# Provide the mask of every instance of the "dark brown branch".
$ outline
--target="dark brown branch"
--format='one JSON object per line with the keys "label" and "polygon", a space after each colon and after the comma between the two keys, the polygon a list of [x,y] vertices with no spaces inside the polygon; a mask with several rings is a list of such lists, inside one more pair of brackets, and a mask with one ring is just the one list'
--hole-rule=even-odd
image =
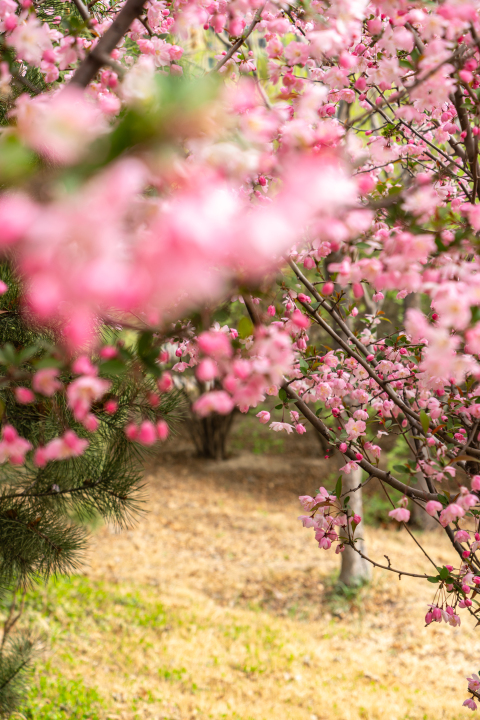
{"label": "dark brown branch", "polygon": [[260,321],[254,304],[252,298],[249,294],[245,294],[242,296],[247,310],[254,327],[258,327],[260,325]]}
{"label": "dark brown branch", "polygon": [[212,72],[216,72],[219,71],[241,46],[251,34],[255,28],[257,24],[261,21],[261,14],[263,10],[264,6],[263,4],[257,11],[252,22],[249,27],[245,30],[241,38],[238,39],[230,49],[222,58],[213,69]]}
{"label": "dark brown branch", "polygon": [[110,55],[115,48],[122,37],[126,34],[134,20],[141,14],[145,0],[127,0],[126,4],[118,14],[112,24],[90,53],[81,63],[70,82],[84,88],[90,83],[103,65],[110,61]]}
{"label": "dark brown branch", "polygon": [[[356,458],[356,454],[352,449],[348,448],[343,454],[350,460],[355,462],[370,475],[375,477],[401,492],[405,495],[414,499],[420,499],[424,501],[434,500],[438,500],[438,493],[428,493],[419,489],[409,487],[395,478],[388,472],[384,471],[373,465],[364,457],[359,462]],[[314,413],[292,388],[285,382],[282,387],[290,398],[294,401],[296,406],[311,424],[316,429],[324,436],[329,443],[334,444],[335,440],[331,431]]]}

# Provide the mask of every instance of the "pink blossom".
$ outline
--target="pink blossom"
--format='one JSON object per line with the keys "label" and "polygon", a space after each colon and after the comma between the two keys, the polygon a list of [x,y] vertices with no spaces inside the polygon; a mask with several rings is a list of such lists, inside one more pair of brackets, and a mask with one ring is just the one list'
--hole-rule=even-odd
{"label": "pink blossom", "polygon": [[468,690],[474,692],[480,692],[480,678],[478,674],[476,673],[472,673],[472,676],[467,678],[468,684]]}
{"label": "pink blossom", "polygon": [[360,436],[365,435],[366,425],[365,421],[350,418],[345,425],[345,429],[348,434],[348,440],[356,440]]}
{"label": "pink blossom", "polygon": [[267,424],[270,420],[270,413],[267,411],[261,411],[255,416],[259,418],[259,419],[262,424]]}
{"label": "pink blossom", "polygon": [[58,380],[59,370],[51,367],[38,370],[34,375],[32,381],[32,386],[35,392],[49,397],[53,396],[56,391],[62,388],[62,383]]}
{"label": "pink blossom", "polygon": [[90,375],[84,375],[75,380],[67,386],[66,395],[67,393],[68,404],[77,420],[83,420],[90,409],[93,402],[100,400],[109,389],[111,385],[109,381]]}
{"label": "pink blossom", "polygon": [[315,506],[317,504],[317,500],[311,497],[312,496],[300,496],[299,498],[300,502],[306,511],[312,510]]}
{"label": "pink blossom", "polygon": [[88,440],[80,438],[73,430],[67,430],[63,436],[54,439],[47,443],[45,447],[41,448],[37,448],[34,459],[36,464],[40,466],[44,465],[47,461],[63,460],[82,455],[85,451],[89,444]]}
{"label": "pink blossom", "polygon": [[162,375],[157,382],[157,386],[160,393],[165,393],[171,391],[174,385],[173,379],[170,373],[166,372],[162,374]]}
{"label": "pink blossom", "polygon": [[36,218],[39,210],[32,200],[20,194],[8,194],[0,195],[0,216],[2,219],[0,226],[0,246],[7,246],[13,244],[23,237]]}
{"label": "pink blossom", "polygon": [[463,702],[463,706],[465,706],[472,710],[473,711],[477,709],[477,705],[473,699],[474,698],[468,698]]}
{"label": "pink blossom", "polygon": [[137,439],[138,435],[138,430],[137,426],[133,423],[129,423],[125,428],[125,434],[130,441],[134,441]]}
{"label": "pink blossom", "polygon": [[104,346],[100,351],[100,357],[104,360],[109,360],[115,358],[118,354],[118,353],[117,349],[113,346]]}
{"label": "pink blossom", "polygon": [[234,409],[234,402],[230,395],[224,391],[220,390],[206,393],[199,397],[194,403],[192,407],[193,411],[201,417],[205,417],[214,412],[223,415],[229,414]]}
{"label": "pink blossom", "polygon": [[425,509],[427,513],[433,517],[436,517],[437,513],[441,511],[443,508],[443,506],[440,502],[431,500],[433,501],[428,501],[425,506]]}
{"label": "pink blossom", "polygon": [[305,433],[306,431],[305,425],[297,423],[295,426],[295,429],[297,433],[301,435]]}
{"label": "pink blossom", "polygon": [[48,31],[48,26],[40,22],[33,13],[31,14],[13,30],[8,39],[8,43],[14,47],[17,53],[17,57],[39,67],[44,51],[52,47]]}
{"label": "pink blossom", "polygon": [[27,404],[35,401],[35,396],[33,392],[29,388],[21,387],[16,387],[14,390],[16,401],[22,404]]}
{"label": "pink blossom", "polygon": [[118,408],[118,401],[117,401],[113,399],[110,399],[105,402],[104,408],[106,412],[111,415],[115,414],[117,412]]}
{"label": "pink blossom", "polygon": [[0,462],[2,464],[8,460],[12,465],[23,465],[25,461],[25,454],[33,448],[30,442],[19,436],[15,428],[10,425],[4,425],[2,429],[2,438],[0,442]]}
{"label": "pink blossom", "polygon": [[196,369],[195,373],[199,381],[203,382],[207,382],[212,380],[218,376],[218,367],[216,363],[210,358],[204,358],[199,364]]}
{"label": "pink blossom", "polygon": [[89,357],[85,355],[82,355],[75,359],[72,365],[72,371],[76,374],[83,375],[81,374],[96,376],[98,373],[98,368],[94,365],[92,363]]}
{"label": "pink blossom", "polygon": [[208,331],[200,334],[197,340],[200,350],[207,355],[209,355],[216,359],[225,357],[228,358],[232,356],[232,348],[229,339],[225,334],[221,332]]}
{"label": "pink blossom", "polygon": [[465,511],[460,505],[456,503],[452,503],[442,510],[440,514],[440,522],[443,527],[445,527],[459,517],[463,517],[465,515]]}
{"label": "pink blossom", "polygon": [[85,96],[82,90],[71,85],[50,96],[42,95],[31,98],[27,94],[21,95],[16,105],[17,126],[22,139],[38,152],[54,162],[69,163],[77,161],[85,152],[89,143],[105,130],[101,112]]}
{"label": "pink blossom", "polygon": [[87,413],[87,415],[82,419],[82,424],[88,432],[96,432],[98,428],[100,423],[98,419],[95,415],[91,413]]}
{"label": "pink blossom", "polygon": [[166,421],[164,420],[159,420],[156,424],[156,428],[158,437],[160,441],[164,441],[168,438],[169,434],[169,427]]}
{"label": "pink blossom", "polygon": [[290,424],[283,422],[271,422],[270,427],[273,431],[277,432],[286,431],[288,435],[294,431],[294,426]]}
{"label": "pink blossom", "polygon": [[136,435],[135,440],[141,444],[146,446],[154,444],[157,438],[156,429],[154,423],[148,420],[144,420],[139,426],[138,431]]}
{"label": "pink blossom", "polygon": [[399,507],[401,508],[396,508],[390,511],[388,515],[393,518],[399,522],[408,522],[410,518],[410,512],[407,508]]}

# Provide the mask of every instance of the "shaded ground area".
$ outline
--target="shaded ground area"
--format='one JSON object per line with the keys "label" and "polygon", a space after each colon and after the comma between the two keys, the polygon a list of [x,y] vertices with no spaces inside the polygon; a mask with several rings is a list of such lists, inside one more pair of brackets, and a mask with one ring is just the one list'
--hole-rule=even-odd
{"label": "shaded ground area", "polygon": [[[22,716],[30,720],[92,720],[150,718],[177,720],[198,719],[259,720],[450,719],[469,716],[462,706],[466,676],[480,665],[480,639],[465,616],[462,628],[422,627],[427,604],[433,596],[431,585],[375,570],[373,584],[356,595],[334,592],[338,556],[318,550],[312,533],[299,527],[297,491],[312,491],[326,480],[329,469],[314,446],[302,455],[287,452],[272,458],[249,452],[218,465],[193,459],[191,447],[180,438],[146,472],[149,511],[135,528],[119,535],[105,526],[95,529],[84,575],[55,583],[30,595],[27,619],[44,634],[44,648]],[[386,553],[394,564],[413,571],[425,571],[424,558],[412,541],[395,531],[368,527],[369,553],[381,561]],[[441,535],[423,536],[438,565],[452,557]]]}

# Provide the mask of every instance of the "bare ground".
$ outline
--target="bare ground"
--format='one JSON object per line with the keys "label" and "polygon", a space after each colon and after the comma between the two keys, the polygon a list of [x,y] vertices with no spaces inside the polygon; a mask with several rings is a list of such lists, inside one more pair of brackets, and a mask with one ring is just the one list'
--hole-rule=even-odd
{"label": "bare ground", "polygon": [[[87,686],[96,687],[106,700],[101,718],[150,718],[178,720],[205,718],[236,720],[380,720],[460,718],[470,713],[461,707],[466,687],[465,676],[480,665],[480,637],[464,614],[461,629],[437,625],[425,629],[423,618],[433,593],[431,584],[375,570],[373,584],[355,596],[335,593],[334,586],[339,560],[334,554],[318,550],[312,534],[299,525],[297,492],[314,491],[329,471],[325,462],[313,453],[264,457],[247,453],[218,465],[194,459],[189,445],[179,445],[158,458],[145,474],[148,486],[148,512],[134,528],[119,534],[104,526],[94,533],[84,580],[103,590],[93,612],[86,603],[83,617],[74,616],[61,601],[39,614],[47,639],[43,659],[66,677],[82,677]],[[368,553],[382,562],[386,553],[393,565],[415,572],[430,571],[420,551],[404,533],[367,527]],[[423,542],[438,565],[453,557],[440,534],[423,535]],[[132,615],[123,610],[135,595],[138,607]]]}

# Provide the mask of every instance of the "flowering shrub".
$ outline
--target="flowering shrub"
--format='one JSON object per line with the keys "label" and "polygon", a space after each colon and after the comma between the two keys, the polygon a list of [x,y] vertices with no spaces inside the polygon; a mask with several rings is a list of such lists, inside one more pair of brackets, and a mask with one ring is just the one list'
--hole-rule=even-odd
{"label": "flowering shrub", "polygon": [[[4,123],[0,138],[0,247],[14,275],[2,274],[3,323],[19,312],[27,325],[47,334],[39,348],[29,337],[1,336],[2,390],[6,398],[0,447],[7,485],[20,466],[36,470],[22,491],[39,500],[34,478],[83,460],[112,421],[127,448],[149,447],[169,434],[163,410],[176,376],[194,372],[204,391],[194,404],[199,416],[258,408],[258,420],[277,432],[304,434],[310,423],[344,459],[343,476],[360,469],[403,496],[388,514],[406,529],[413,503],[437,521],[452,543],[452,562],[417,577],[437,587],[433,599],[428,595],[426,621],[459,625],[463,613],[478,614],[480,478],[480,282],[477,235],[480,230],[478,139],[480,132],[480,3],[476,0],[450,0],[437,4],[400,0],[314,0],[302,2],[127,0],[123,2],[66,3],[2,0],[0,85]],[[313,528],[320,547],[341,553],[347,545],[365,557],[356,538],[361,517],[352,512],[340,478],[336,488],[303,498],[303,525]],[[409,461],[386,471],[378,439],[384,433],[397,436],[409,453]],[[213,306],[238,292],[247,312],[239,322],[215,324]],[[477,676],[471,676],[465,705],[474,710],[480,693]],[[259,407],[266,395],[278,396],[278,417]],[[58,482],[48,485],[49,511],[59,506]],[[56,421],[45,432],[44,407]],[[35,433],[23,420],[36,412]],[[405,300],[405,318],[398,318],[398,304]],[[137,385],[143,390],[126,394],[125,388]],[[379,564],[401,575],[407,571]]]}

